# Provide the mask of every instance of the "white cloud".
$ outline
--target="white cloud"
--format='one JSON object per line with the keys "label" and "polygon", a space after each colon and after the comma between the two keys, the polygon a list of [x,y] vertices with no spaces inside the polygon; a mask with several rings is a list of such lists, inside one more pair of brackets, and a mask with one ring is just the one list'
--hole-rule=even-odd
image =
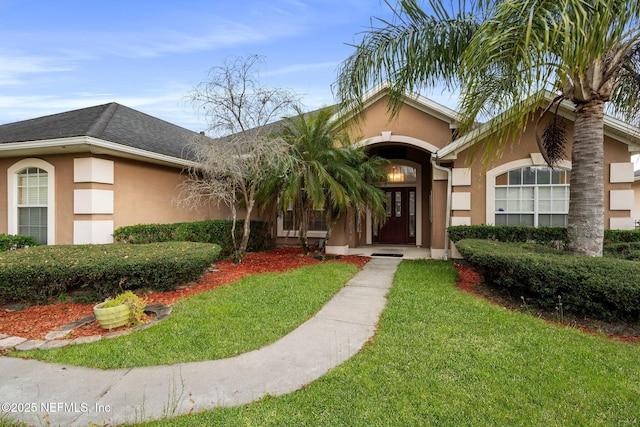
{"label": "white cloud", "polygon": [[272,8],[257,16],[246,15],[231,19],[213,15],[200,17],[190,22],[177,21],[171,25],[165,26],[149,23],[134,30],[112,31],[58,30],[54,33],[33,28],[28,32],[0,31],[0,40],[20,40],[21,51],[39,51],[54,52],[69,60],[83,60],[109,57],[140,58],[149,58],[178,53],[190,53],[217,50],[256,44],[268,43],[274,40],[298,34],[305,29],[299,20],[292,19],[291,13],[279,12]]}
{"label": "white cloud", "polygon": [[321,69],[332,68],[334,69],[338,66],[339,62],[334,62],[311,63],[307,64],[294,64],[279,68],[272,71],[268,71],[260,74],[267,77],[271,76],[278,76],[287,74],[298,73],[305,71],[316,70]]}
{"label": "white cloud", "polygon": [[27,75],[69,71],[73,68],[64,64],[60,59],[44,56],[37,56],[5,54],[0,54],[0,86],[14,86],[23,85],[28,83]]}
{"label": "white cloud", "polygon": [[202,32],[190,34],[183,31],[167,30],[158,31],[152,34],[146,32],[114,35],[110,34],[91,34],[93,41],[91,48],[96,52],[108,55],[119,56],[130,58],[151,58],[171,54],[180,53],[184,54],[229,48],[239,46],[266,42],[270,39],[287,35],[288,30],[269,28],[261,29],[233,22],[213,23],[214,30],[209,32]]}
{"label": "white cloud", "polygon": [[194,130],[201,130],[205,128],[203,121],[186,105],[182,101],[187,88],[180,85],[167,85],[166,87],[133,95],[124,95],[112,93],[101,93],[81,92],[64,95],[54,95],[0,96],[0,124],[9,123],[82,108],[114,102],[135,109],[177,125]]}

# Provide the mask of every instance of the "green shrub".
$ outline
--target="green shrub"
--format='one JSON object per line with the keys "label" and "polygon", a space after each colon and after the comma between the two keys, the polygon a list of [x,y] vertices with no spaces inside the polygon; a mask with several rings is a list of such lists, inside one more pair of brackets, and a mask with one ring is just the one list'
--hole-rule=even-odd
{"label": "green shrub", "polygon": [[535,242],[541,245],[556,247],[563,247],[567,241],[567,235],[566,228],[558,227],[538,227],[516,226],[501,226],[476,225],[472,226],[452,226],[448,228],[449,237],[455,242],[465,239],[482,239],[493,240],[503,242]]}
{"label": "green shrub", "polygon": [[[163,224],[149,224],[121,227],[114,231],[114,240],[120,243],[148,243],[170,241],[187,241],[216,244],[220,246],[223,257],[231,254],[233,250],[233,243],[231,239],[232,220],[207,220],[187,223]],[[270,231],[269,223],[262,221],[251,221],[251,232],[247,251],[253,252],[271,249],[274,244]],[[238,221],[236,225],[236,239],[241,240],[244,221]]]}
{"label": "green shrub", "polygon": [[12,235],[0,234],[0,252],[2,252],[30,247],[39,246],[38,241],[34,237],[21,235]]}
{"label": "green shrub", "polygon": [[640,260],[640,242],[633,242],[605,244],[603,250],[603,255],[609,257],[630,260]]}
{"label": "green shrub", "polygon": [[0,303],[12,301],[43,301],[52,296],[78,289],[90,290],[100,299],[117,294],[125,290],[146,287],[161,291],[173,289],[176,285],[197,279],[219,257],[220,249],[217,245],[189,242],[167,242],[162,243],[135,245],[89,245],[43,246],[16,251],[0,253]]}
{"label": "green shrub", "polygon": [[139,225],[120,227],[113,232],[114,242],[122,243],[141,244],[174,241],[178,240],[176,237],[176,227],[180,224],[143,224]]}
{"label": "green shrub", "polygon": [[[452,226],[448,228],[449,237],[455,242],[464,239],[483,239],[494,240],[502,242],[534,242],[543,245],[561,248],[567,243],[567,232],[565,227],[539,227],[517,226],[505,226],[475,225],[473,226]],[[604,235],[604,244],[627,242],[640,242],[640,230],[605,230]]]}
{"label": "green shrub", "polygon": [[606,244],[626,242],[640,242],[640,229],[635,229],[633,230],[605,230],[604,237],[604,243]]}
{"label": "green shrub", "polygon": [[488,284],[507,290],[512,297],[524,296],[528,303],[553,311],[560,295],[565,310],[578,315],[607,320],[639,322],[640,316],[640,263],[612,258],[578,257],[530,244],[504,243],[494,241],[469,239],[457,241],[456,246],[465,259],[480,273]]}

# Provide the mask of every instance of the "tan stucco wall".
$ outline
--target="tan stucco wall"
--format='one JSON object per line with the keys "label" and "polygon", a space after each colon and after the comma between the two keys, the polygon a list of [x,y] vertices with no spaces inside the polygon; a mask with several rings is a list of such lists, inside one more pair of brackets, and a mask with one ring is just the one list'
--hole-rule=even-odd
{"label": "tan stucco wall", "polygon": [[[531,122],[518,142],[505,148],[503,152],[485,165],[482,160],[485,147],[483,143],[478,144],[476,151],[468,150],[460,153],[452,165],[457,168],[465,168],[470,167],[472,170],[471,187],[454,187],[453,191],[471,191],[471,211],[453,211],[451,216],[471,216],[471,224],[485,224],[492,221],[486,218],[486,171],[507,163],[518,160],[531,158],[531,153],[539,153],[534,134],[535,123]],[[631,183],[609,183],[609,177],[610,163],[621,163],[630,161],[630,155],[627,145],[605,136],[604,150],[605,154],[604,181],[605,185],[605,228],[609,228],[609,221],[611,217],[629,217],[631,211],[609,211],[609,191],[631,189]],[[573,123],[566,119],[568,141],[565,150],[565,159],[570,161],[573,130]]]}
{"label": "tan stucco wall", "polygon": [[634,208],[631,212],[631,217],[638,221],[640,220],[640,180],[636,180],[632,185],[632,189],[634,190]]}
{"label": "tan stucco wall", "polygon": [[445,243],[446,204],[447,198],[447,181],[442,180],[433,182],[433,222],[431,226],[432,233],[431,238],[431,248],[438,249],[444,249]]}
{"label": "tan stucco wall", "polygon": [[[223,205],[219,211],[215,205],[192,210],[176,205],[179,194],[178,186],[182,180],[180,169],[112,157],[101,157],[114,162],[114,184],[82,183],[74,183],[74,158],[89,157],[100,157],[87,154],[70,154],[66,155],[45,156],[37,157],[55,166],[55,244],[73,244],[74,220],[82,221],[99,220],[114,220],[114,229],[122,226],[146,223],[168,223],[192,221],[206,219],[225,219],[230,217],[228,209]],[[114,214],[74,214],[74,192],[78,189],[114,190]],[[25,157],[15,158],[0,158],[0,233],[8,233],[7,202],[7,169]]]}
{"label": "tan stucco wall", "polygon": [[444,147],[451,139],[452,132],[448,123],[425,113],[409,105],[404,105],[395,117],[391,119],[387,107],[388,97],[384,97],[367,108],[364,118],[358,123],[351,122],[350,134],[353,141],[379,136],[386,131],[392,131],[392,135],[404,135],[425,141],[439,148]]}
{"label": "tan stucco wall", "polygon": [[227,208],[222,205],[219,212],[215,205],[192,210],[178,206],[179,192],[178,186],[183,180],[179,169],[121,159],[114,159],[115,163],[114,168],[114,198],[115,210],[113,218],[115,228],[128,225],[148,223],[165,223],[194,221],[204,219],[226,219],[230,215]]}

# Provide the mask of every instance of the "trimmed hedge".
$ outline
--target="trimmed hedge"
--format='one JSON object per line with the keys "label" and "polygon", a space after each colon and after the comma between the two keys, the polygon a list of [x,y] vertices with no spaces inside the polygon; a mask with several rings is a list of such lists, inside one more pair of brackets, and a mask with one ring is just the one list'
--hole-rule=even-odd
{"label": "trimmed hedge", "polygon": [[41,302],[52,296],[76,289],[89,289],[100,299],[117,294],[125,290],[146,287],[160,291],[173,289],[176,285],[195,280],[200,277],[211,264],[219,257],[220,249],[217,245],[187,242],[168,242],[142,245],[76,245],[42,246],[4,253],[0,254],[0,303],[24,301],[31,302]]}
{"label": "trimmed hedge", "polygon": [[114,242],[119,243],[144,244],[177,241],[176,232],[176,228],[180,224],[144,224],[120,227],[113,232]]}
{"label": "trimmed hedge", "polygon": [[640,229],[636,229],[632,230],[605,230],[604,237],[604,243],[607,244],[626,242],[640,242]]}
{"label": "trimmed hedge", "polygon": [[629,260],[640,261],[640,242],[627,242],[625,243],[615,243],[604,245],[603,252],[604,256],[616,258]]}
{"label": "trimmed hedge", "polygon": [[555,246],[557,241],[563,246],[567,241],[567,235],[566,228],[558,227],[538,227],[516,226],[499,226],[475,225],[473,226],[452,226],[448,228],[449,236],[454,243],[464,239],[485,239],[503,242],[535,242],[542,245],[549,246]]}
{"label": "trimmed hedge", "polygon": [[[475,225],[471,226],[452,226],[448,228],[449,236],[454,243],[464,239],[485,239],[494,240],[502,242],[535,242],[542,245],[562,248],[567,242],[567,230],[563,227],[539,227],[517,226],[504,226]],[[640,242],[640,230],[605,230],[604,235],[604,244],[627,242]]]}
{"label": "trimmed hedge", "polygon": [[577,257],[532,244],[504,243],[495,241],[466,239],[458,241],[456,247],[464,257],[483,277],[488,284],[505,289],[514,297],[524,296],[528,303],[553,311],[560,295],[565,310],[581,316],[612,321],[639,322],[640,315],[640,263],[632,261],[610,258]]}
{"label": "trimmed hedge", "polygon": [[0,234],[0,252],[8,251],[30,247],[38,246],[40,245],[34,237],[21,235],[14,235]]}
{"label": "trimmed hedge", "polygon": [[[188,241],[206,243],[213,243],[219,245],[223,256],[227,256],[233,252],[233,246],[231,238],[232,220],[207,220],[187,223],[159,224],[145,224],[121,227],[115,230],[113,234],[115,242],[137,244],[174,241]],[[251,252],[263,251],[273,248],[274,242],[270,234],[269,223],[262,221],[251,221],[251,233],[247,250]],[[242,236],[244,221],[240,220],[236,225],[236,236],[239,242]]]}

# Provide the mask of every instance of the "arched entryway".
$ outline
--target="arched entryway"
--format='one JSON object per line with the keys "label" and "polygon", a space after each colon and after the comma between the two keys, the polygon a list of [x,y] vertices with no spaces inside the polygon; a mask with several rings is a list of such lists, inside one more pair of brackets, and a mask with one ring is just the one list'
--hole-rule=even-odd
{"label": "arched entryway", "polygon": [[390,160],[387,169],[388,182],[381,186],[388,199],[386,224],[376,224],[369,215],[366,222],[366,241],[359,244],[412,245],[420,247],[430,247],[431,240],[432,206],[432,177],[431,154],[438,149],[431,144],[411,137],[390,135],[383,135],[383,138],[373,138],[362,142],[366,147],[367,153],[372,156],[377,156]]}
{"label": "arched entryway", "polygon": [[422,224],[418,219],[422,217],[422,168],[420,164],[406,159],[390,159],[390,163],[386,166],[388,181],[382,187],[387,199],[386,210],[386,218],[384,223],[372,223],[372,243],[387,244],[413,244],[417,245],[421,244],[422,238],[421,234]]}

